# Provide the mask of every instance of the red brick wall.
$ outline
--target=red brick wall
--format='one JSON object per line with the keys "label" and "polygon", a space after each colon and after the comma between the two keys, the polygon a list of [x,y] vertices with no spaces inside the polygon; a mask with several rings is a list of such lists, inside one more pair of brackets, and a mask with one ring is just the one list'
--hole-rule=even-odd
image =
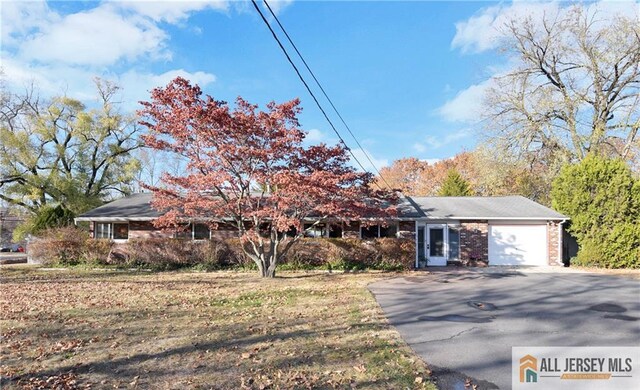
{"label": "red brick wall", "polygon": [[218,225],[218,228],[211,230],[211,239],[224,240],[222,239],[238,238],[238,230],[230,226]]}
{"label": "red brick wall", "polygon": [[562,254],[559,250],[562,246],[562,242],[561,225],[556,221],[549,221],[547,224],[547,234],[548,256],[548,261],[549,265],[563,265],[562,258]]}
{"label": "red brick wall", "polygon": [[161,230],[154,227],[151,221],[131,221],[129,224],[129,239],[156,238],[172,238],[172,232],[164,232]]}
{"label": "red brick wall", "polygon": [[468,221],[460,223],[460,261],[469,261],[474,253],[480,256],[480,260],[488,261],[488,225],[487,221]]}

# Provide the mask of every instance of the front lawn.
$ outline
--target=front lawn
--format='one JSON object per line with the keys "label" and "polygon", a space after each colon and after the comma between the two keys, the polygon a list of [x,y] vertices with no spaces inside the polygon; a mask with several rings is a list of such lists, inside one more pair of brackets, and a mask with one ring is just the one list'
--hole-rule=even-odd
{"label": "front lawn", "polygon": [[254,273],[151,273],[63,270],[41,271],[28,267],[3,267],[1,271],[0,304],[2,388],[52,388],[57,384],[80,388],[351,388],[436,388],[429,380],[428,369],[389,326],[366,285],[385,276],[378,274],[285,274],[274,280],[259,279]]}

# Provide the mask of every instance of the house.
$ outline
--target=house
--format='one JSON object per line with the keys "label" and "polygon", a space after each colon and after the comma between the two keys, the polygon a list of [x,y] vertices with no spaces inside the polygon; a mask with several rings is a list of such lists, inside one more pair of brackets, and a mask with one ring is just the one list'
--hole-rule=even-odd
{"label": "house", "polygon": [[[522,196],[501,196],[497,197],[402,197],[398,209],[398,216],[384,225],[367,226],[356,221],[346,224],[319,224],[306,233],[312,237],[349,237],[365,239],[384,237],[401,237],[414,239],[416,244],[416,267],[442,266],[448,263],[481,261],[493,265],[522,265],[533,266],[562,265],[562,224],[569,218],[557,212]],[[139,193],[104,205],[77,217],[76,222],[89,222],[92,237],[110,239],[116,242],[149,237],[172,237],[197,240],[230,238],[236,236],[236,232],[232,226],[219,225],[218,229],[210,230],[204,220],[192,220],[183,232],[173,233],[156,229],[152,221],[161,215],[149,205],[153,194]]]}

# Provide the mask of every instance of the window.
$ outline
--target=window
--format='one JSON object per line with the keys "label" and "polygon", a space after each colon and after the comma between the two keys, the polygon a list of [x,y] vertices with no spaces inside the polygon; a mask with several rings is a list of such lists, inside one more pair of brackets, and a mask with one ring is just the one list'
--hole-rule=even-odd
{"label": "window", "polygon": [[397,235],[397,225],[395,224],[391,224],[387,226],[380,226],[380,237],[388,237],[395,238]]}
{"label": "window", "polygon": [[128,223],[115,223],[114,222],[112,232],[113,230],[113,239],[118,240],[124,240],[128,239],[129,230],[129,226]]}
{"label": "window", "polygon": [[342,238],[343,234],[343,231],[342,226],[333,224],[335,225],[329,225],[329,237],[332,238]]}
{"label": "window", "polygon": [[325,229],[325,225],[323,224],[318,224],[314,226],[313,224],[304,224],[304,231],[305,229],[304,236],[306,237],[310,237],[314,238],[323,237],[324,235]]}
{"label": "window", "polygon": [[178,239],[187,240],[207,240],[211,238],[209,226],[203,223],[197,223],[193,224],[191,223],[178,227],[174,234],[174,238]]}
{"label": "window", "polygon": [[129,229],[129,223],[95,223],[94,237],[97,239],[105,239],[126,240],[128,239]]}
{"label": "window", "polygon": [[398,226],[394,223],[385,226],[381,225],[363,226],[361,228],[361,239],[367,239],[380,238],[389,237],[393,238],[397,237]]}
{"label": "window", "polygon": [[188,225],[184,225],[177,228],[178,230],[175,231],[175,233],[174,237],[178,239],[180,239],[191,240],[193,237],[192,226],[193,225],[189,224]]}
{"label": "window", "polygon": [[111,237],[111,224],[109,223],[95,223],[95,227],[94,236],[97,239],[110,239]]}
{"label": "window", "polygon": [[417,236],[417,240],[418,260],[420,261],[424,261],[426,260],[425,253],[425,228],[424,226],[420,226],[418,227]]}
{"label": "window", "polygon": [[193,238],[196,240],[210,239],[210,230],[207,224],[197,223],[194,225]]}
{"label": "window", "polygon": [[361,229],[361,238],[364,239],[369,239],[378,238],[379,234],[379,226],[377,225],[374,225],[370,226],[362,226]]}
{"label": "window", "polygon": [[459,260],[460,242],[460,237],[459,228],[450,226],[448,231],[449,239],[449,260]]}

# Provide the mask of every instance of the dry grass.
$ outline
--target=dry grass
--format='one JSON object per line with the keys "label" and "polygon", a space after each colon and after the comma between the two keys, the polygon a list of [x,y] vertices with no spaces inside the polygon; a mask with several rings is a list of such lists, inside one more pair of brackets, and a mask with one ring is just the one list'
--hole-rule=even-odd
{"label": "dry grass", "polygon": [[10,267],[1,270],[0,324],[2,331],[2,388],[147,388],[257,388],[436,388],[429,380],[429,370],[389,326],[366,285],[385,276],[378,274],[287,274],[274,280],[262,280],[252,273],[133,273],[102,271],[40,271],[27,267]]}
{"label": "dry grass", "polygon": [[640,279],[640,269],[628,269],[630,268],[622,269],[609,269],[605,268],[593,267],[577,266],[573,265],[568,269],[584,272],[601,274],[618,276],[630,278],[635,279]]}

